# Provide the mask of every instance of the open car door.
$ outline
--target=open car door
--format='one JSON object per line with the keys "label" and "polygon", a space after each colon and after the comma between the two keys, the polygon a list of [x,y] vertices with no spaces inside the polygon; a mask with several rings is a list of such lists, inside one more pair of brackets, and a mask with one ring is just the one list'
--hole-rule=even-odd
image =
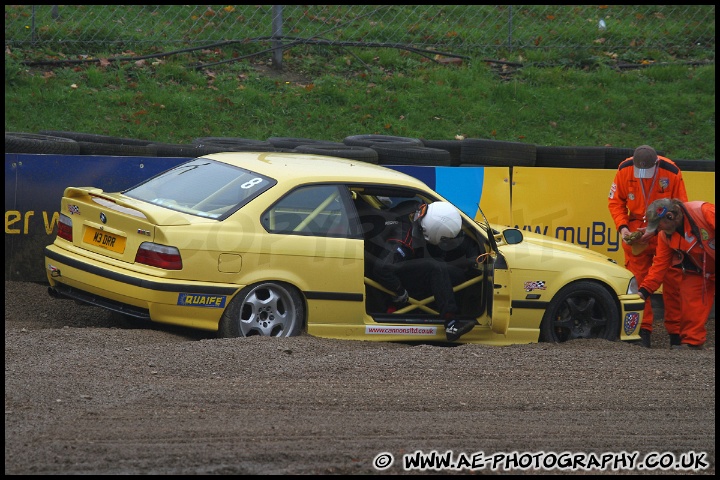
{"label": "open car door", "polygon": [[483,222],[476,222],[484,230],[489,244],[489,251],[483,265],[485,279],[492,288],[486,289],[487,294],[487,313],[490,318],[490,328],[495,333],[505,335],[509,327],[511,312],[511,275],[506,260],[499,250],[493,230],[483,212],[478,205],[478,210],[483,218]]}

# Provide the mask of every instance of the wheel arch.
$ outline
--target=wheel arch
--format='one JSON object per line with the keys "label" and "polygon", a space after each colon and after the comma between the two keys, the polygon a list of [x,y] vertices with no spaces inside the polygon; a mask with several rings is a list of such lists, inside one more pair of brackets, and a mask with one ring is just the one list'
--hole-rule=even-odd
{"label": "wheel arch", "polygon": [[587,278],[577,278],[562,287],[561,290],[569,286],[574,285],[581,282],[587,282],[596,284],[604,288],[613,299],[617,307],[620,308],[620,301],[618,297],[617,293],[610,284],[606,281],[598,278],[589,277]]}
{"label": "wheel arch", "polygon": [[[617,293],[609,283],[603,279],[597,278],[587,277],[589,278],[576,278],[569,282],[558,290],[557,295],[563,290],[572,286],[574,286],[581,282],[585,282],[592,283],[598,285],[607,291],[609,295],[613,300],[618,311],[621,311],[621,305],[620,300]],[[619,321],[622,319],[618,319]]]}
{"label": "wheel arch", "polygon": [[539,327],[539,341],[549,341],[544,338],[544,325],[549,319],[550,311],[556,298],[560,298],[561,295],[565,295],[566,291],[572,288],[577,288],[579,284],[585,283],[596,286],[604,290],[611,300],[615,308],[617,314],[615,320],[617,328],[612,340],[619,340],[622,324],[622,316],[621,318],[622,307],[618,295],[611,285],[605,280],[597,278],[576,278],[561,287],[552,298],[547,308],[543,314]]}
{"label": "wheel arch", "polygon": [[286,281],[265,278],[257,281],[246,283],[233,294],[229,299],[218,323],[218,335],[221,337],[228,337],[227,325],[225,325],[226,316],[232,316],[238,313],[237,310],[242,302],[244,297],[250,292],[263,285],[268,284],[276,285],[285,289],[292,295],[293,293],[297,295],[301,303],[302,313],[299,328],[300,333],[307,332],[308,318],[308,301],[304,291],[296,285]]}

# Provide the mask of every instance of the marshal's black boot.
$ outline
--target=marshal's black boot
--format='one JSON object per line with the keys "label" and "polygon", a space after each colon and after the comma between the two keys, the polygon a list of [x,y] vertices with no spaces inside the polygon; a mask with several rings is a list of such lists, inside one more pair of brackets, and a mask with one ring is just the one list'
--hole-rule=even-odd
{"label": "marshal's black boot", "polygon": [[651,348],[651,331],[646,329],[641,329],[639,334],[640,334],[641,339],[640,340],[640,345],[645,348]]}

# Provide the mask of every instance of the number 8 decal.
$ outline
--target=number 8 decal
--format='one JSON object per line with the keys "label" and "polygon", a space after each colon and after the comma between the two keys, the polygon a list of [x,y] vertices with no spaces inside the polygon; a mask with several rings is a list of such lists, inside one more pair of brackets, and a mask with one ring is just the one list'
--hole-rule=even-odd
{"label": "number 8 decal", "polygon": [[262,178],[256,177],[242,184],[241,187],[243,189],[247,189],[252,187],[262,182]]}

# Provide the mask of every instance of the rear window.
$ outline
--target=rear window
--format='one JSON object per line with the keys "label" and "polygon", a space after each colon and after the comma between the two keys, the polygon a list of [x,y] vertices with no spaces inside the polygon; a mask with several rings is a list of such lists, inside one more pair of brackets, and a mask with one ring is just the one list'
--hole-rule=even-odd
{"label": "rear window", "polygon": [[165,207],[169,209],[204,217],[222,220],[275,184],[275,180],[251,171],[224,163],[204,158],[196,158],[173,168],[123,192],[128,197]]}

